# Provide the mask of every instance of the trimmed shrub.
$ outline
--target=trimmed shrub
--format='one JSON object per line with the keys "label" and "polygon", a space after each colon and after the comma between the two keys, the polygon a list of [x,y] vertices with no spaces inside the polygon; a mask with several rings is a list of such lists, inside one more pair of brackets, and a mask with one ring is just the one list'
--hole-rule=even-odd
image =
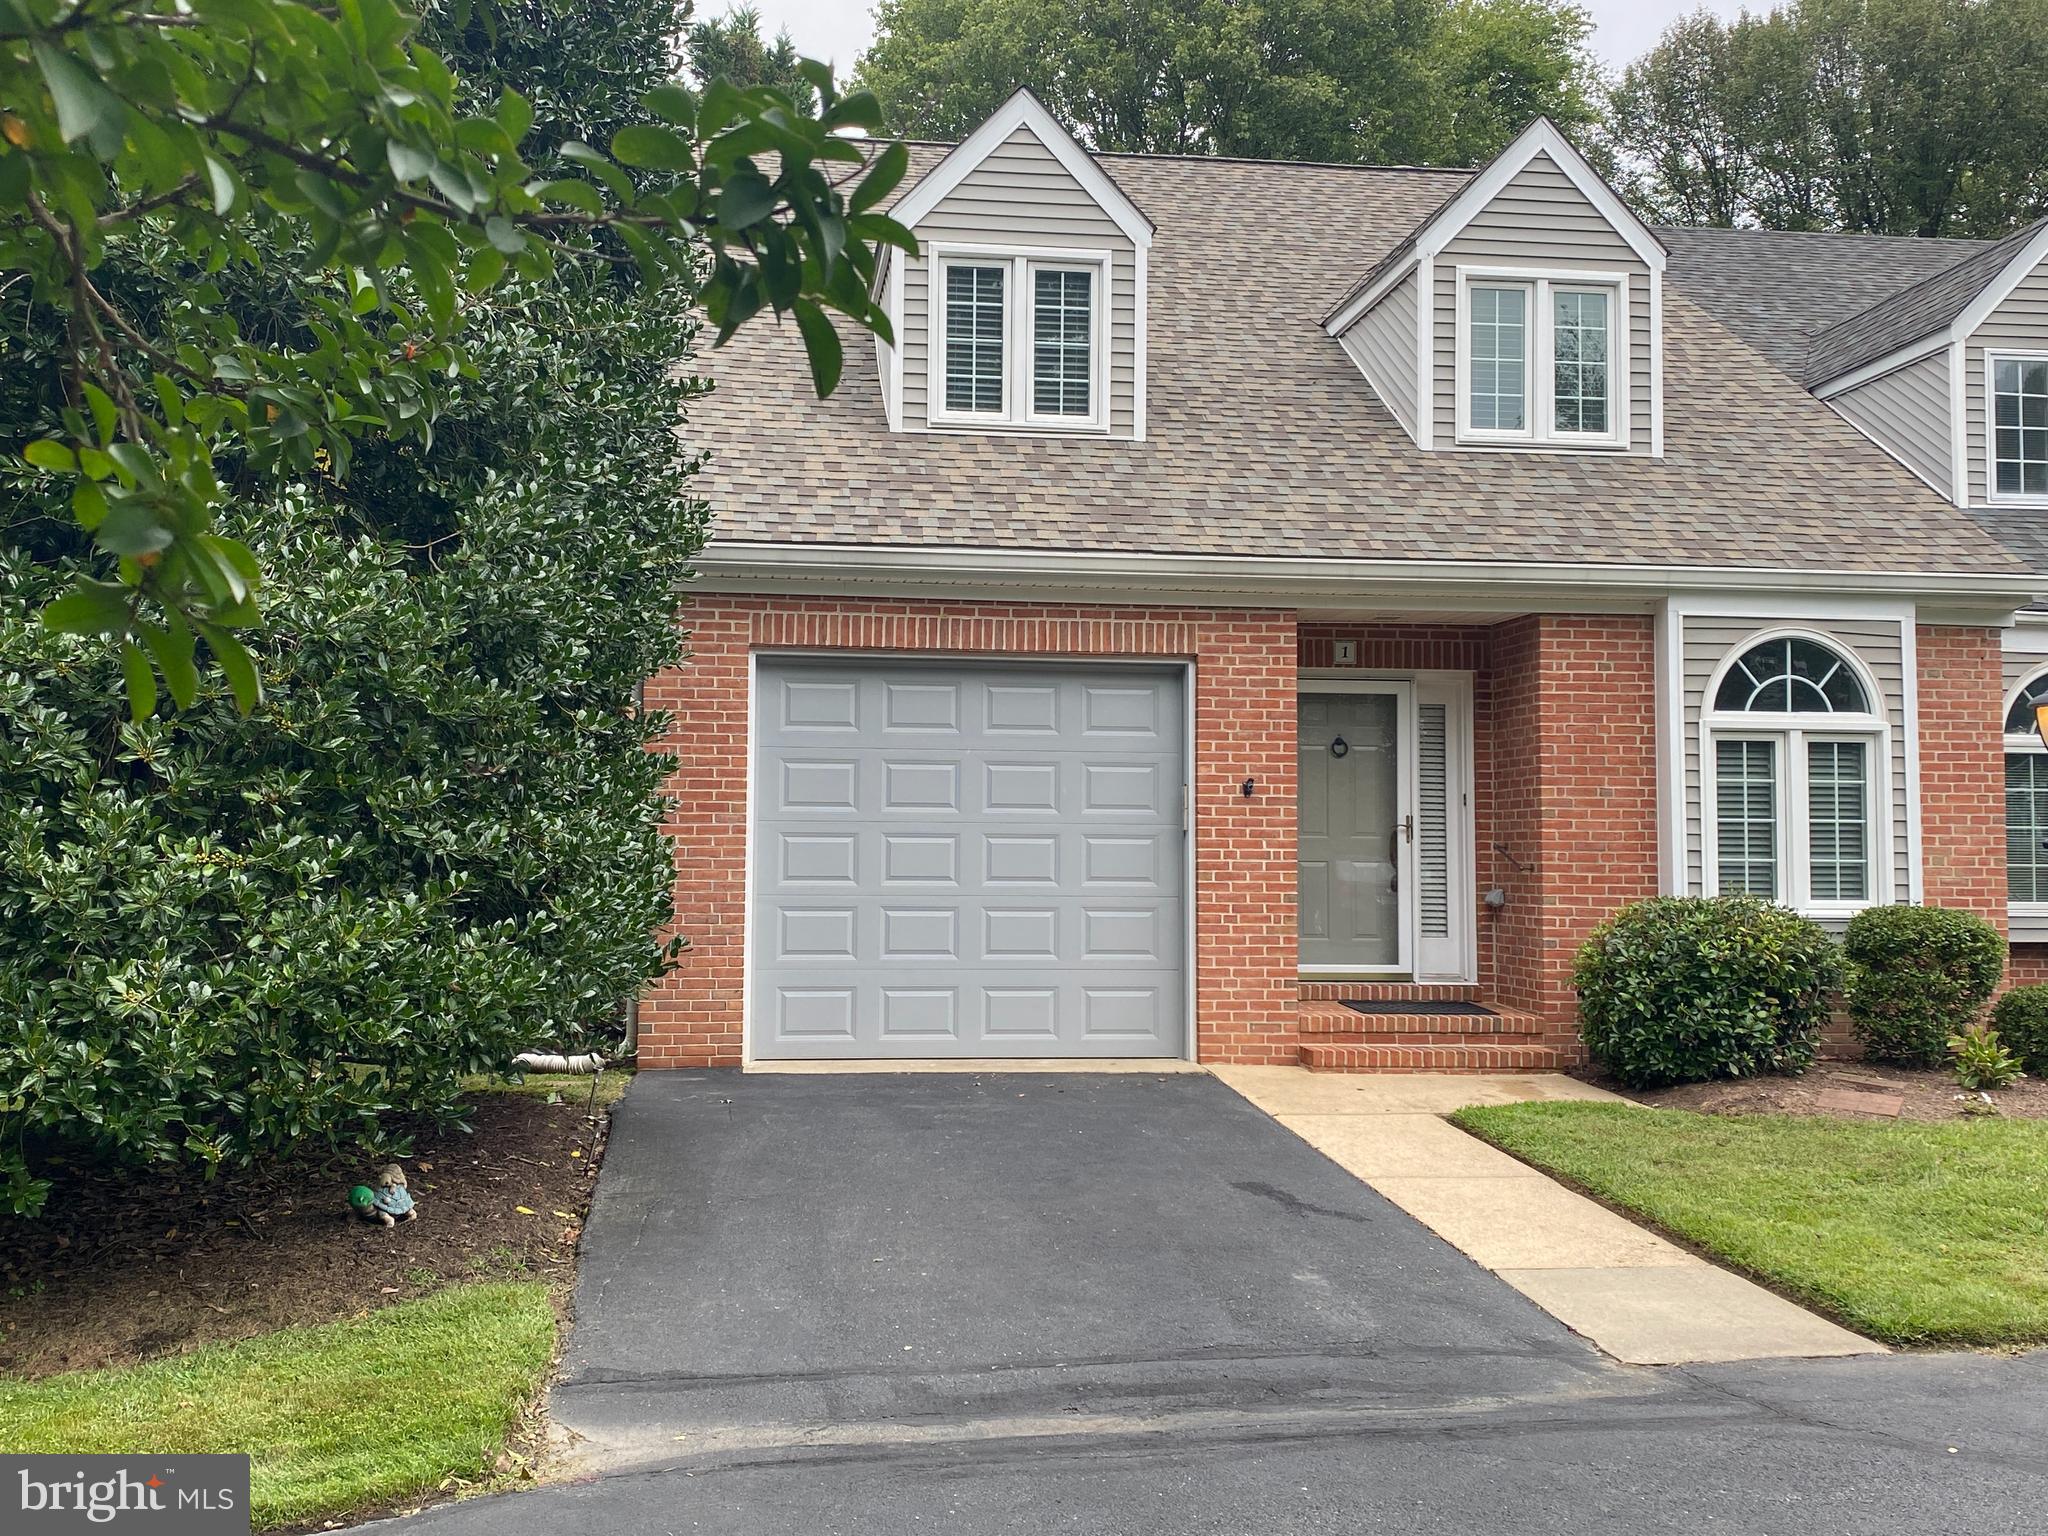
{"label": "trimmed shrub", "polygon": [[1992,1007],[1991,1022],[2001,1039],[2019,1060],[2027,1072],[2037,1077],[2048,1077],[2048,983],[2013,987]]}
{"label": "trimmed shrub", "polygon": [[1951,1065],[1958,1084],[1966,1090],[1977,1091],[2007,1087],[2025,1075],[2020,1061],[2006,1047],[1995,1028],[1978,1023],[1946,1042],[1952,1059]]}
{"label": "trimmed shrub", "polygon": [[2006,941],[1990,923],[1967,911],[1927,906],[1878,906],[1859,912],[1849,923],[1843,946],[1848,965],[1847,1005],[1854,1031],[1873,1061],[1936,1069],[1948,1063],[1948,1040],[1968,1030],[2002,977],[2007,955]]}
{"label": "trimmed shrub", "polygon": [[1775,1072],[1800,1072],[1811,1064],[1841,973],[1840,949],[1818,924],[1780,907],[1746,896],[1656,898],[1629,905],[1594,931],[1575,958],[1574,983],[1580,998],[1581,1033],[1594,1060],[1623,1082],[1638,1089]]}

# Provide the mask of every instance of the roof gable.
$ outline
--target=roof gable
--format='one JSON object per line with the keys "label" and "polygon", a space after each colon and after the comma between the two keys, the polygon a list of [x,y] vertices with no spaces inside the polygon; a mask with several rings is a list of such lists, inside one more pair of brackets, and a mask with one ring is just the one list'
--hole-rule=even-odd
{"label": "roof gable", "polygon": [[1353,285],[1324,318],[1325,330],[1336,336],[1357,320],[1412,261],[1437,256],[1537,162],[1547,159],[1563,174],[1652,273],[1662,274],[1667,253],[1660,239],[1629,208],[1555,124],[1540,116],[1431,214],[1413,232]]}
{"label": "roof gable", "polygon": [[889,213],[901,224],[912,229],[1021,128],[1037,139],[1139,249],[1150,245],[1154,226],[1146,215],[1028,89],[1019,89],[985,122],[896,200]]}

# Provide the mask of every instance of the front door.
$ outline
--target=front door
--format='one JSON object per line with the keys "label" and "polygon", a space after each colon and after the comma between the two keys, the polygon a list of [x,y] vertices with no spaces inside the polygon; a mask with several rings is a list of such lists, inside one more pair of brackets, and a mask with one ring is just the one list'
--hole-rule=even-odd
{"label": "front door", "polygon": [[1410,703],[1407,684],[1393,682],[1338,691],[1306,692],[1300,697],[1298,738],[1300,963],[1305,971],[1401,972],[1409,966],[1404,878],[1414,831],[1406,734]]}

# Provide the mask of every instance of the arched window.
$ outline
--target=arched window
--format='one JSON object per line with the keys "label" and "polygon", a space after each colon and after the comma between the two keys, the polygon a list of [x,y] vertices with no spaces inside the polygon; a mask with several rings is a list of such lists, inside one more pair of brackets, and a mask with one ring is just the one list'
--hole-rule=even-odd
{"label": "arched window", "polygon": [[2044,671],[2022,685],[2015,696],[2006,716],[2004,730],[2007,735],[2032,737],[2036,735],[2036,710],[2039,705],[2048,704],[2048,671]]}
{"label": "arched window", "polygon": [[1871,712],[1863,686],[1845,658],[1821,642],[1801,635],[1767,639],[1742,654],[1724,675],[1713,704],[1717,711],[1735,713],[1813,713],[1864,714]]}
{"label": "arched window", "polygon": [[1842,648],[1808,635],[1778,634],[1749,641],[1725,663],[1702,722],[1703,808],[1712,891],[1749,893],[1824,916],[1844,914],[1886,897],[1885,836],[1887,727],[1867,676]]}
{"label": "arched window", "polygon": [[2009,901],[2038,911],[2048,907],[2048,757],[2036,729],[2035,707],[2048,703],[2048,669],[2028,679],[2017,691],[2005,716],[2005,804]]}

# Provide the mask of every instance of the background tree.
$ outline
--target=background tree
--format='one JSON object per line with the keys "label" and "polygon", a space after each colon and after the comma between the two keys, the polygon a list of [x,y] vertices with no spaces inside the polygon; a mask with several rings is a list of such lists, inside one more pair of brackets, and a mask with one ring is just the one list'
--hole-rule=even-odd
{"label": "background tree", "polygon": [[[903,154],[884,151],[871,169],[839,129],[877,126],[872,97],[839,97],[824,66],[804,68],[819,105],[813,117],[773,87],[714,84],[699,95],[671,82],[667,40],[650,57],[660,68],[604,149],[565,139],[542,165],[524,158],[535,106],[515,89],[482,103],[470,97],[395,0],[348,0],[336,10],[290,0],[0,0],[0,285],[26,279],[30,301],[64,315],[61,407],[23,456],[52,480],[23,494],[65,497],[93,547],[45,618],[63,628],[117,637],[136,713],[153,706],[158,674],[180,705],[195,696],[198,655],[220,663],[245,709],[257,698],[258,673],[234,631],[254,624],[260,571],[245,545],[213,529],[225,469],[345,478],[358,439],[429,434],[449,380],[463,376],[462,300],[507,280],[545,281],[561,260],[633,264],[646,282],[682,280],[724,335],[764,308],[795,317],[822,390],[837,382],[841,348],[823,305],[876,329],[888,323],[869,295],[877,242],[908,239],[868,207],[902,172]],[[254,271],[298,283],[309,308],[302,329],[245,330],[214,293]],[[452,27],[492,35],[546,0],[462,0]],[[122,293],[114,275],[150,265],[176,279],[149,292]]]}
{"label": "background tree", "polygon": [[701,88],[720,76],[739,86],[770,85],[782,91],[807,112],[814,109],[815,91],[800,71],[801,58],[786,28],[771,41],[762,38],[760,12],[752,6],[738,6],[721,17],[691,22],[685,35],[684,53],[690,73]]}
{"label": "background tree", "polygon": [[1627,67],[1605,103],[1609,141],[1637,197],[1657,216],[1676,221],[1936,236],[1999,234],[2048,210],[2048,0],[1795,0],[1781,11],[1724,22],[1704,12],[1672,24],[1655,49]]}
{"label": "background tree", "polygon": [[[380,1152],[403,1128],[392,1112],[457,1114],[464,1074],[502,1070],[519,1049],[618,1040],[620,1009],[666,961],[674,866],[661,826],[660,722],[637,705],[636,684],[680,656],[676,601],[706,516],[690,487],[697,460],[676,436],[683,408],[703,387],[689,371],[696,326],[672,269],[649,283],[621,240],[618,260],[562,258],[458,295],[463,367],[433,380],[432,432],[355,431],[346,474],[223,438],[213,526],[267,573],[265,623],[244,632],[267,696],[245,715],[218,673],[195,673],[186,709],[132,718],[117,650],[36,617],[98,555],[52,476],[18,476],[0,540],[0,1147],[0,1209],[34,1210],[48,1154],[220,1166],[307,1143]],[[515,89],[533,105],[524,153],[546,164],[568,143],[608,144],[647,118],[643,100],[672,74],[682,8],[639,0],[523,0],[490,13],[430,7],[417,36],[453,69],[452,109],[473,114]],[[188,297],[263,353],[310,349],[329,319],[335,280],[302,222],[282,215],[238,229],[231,257],[206,270],[173,231],[108,240],[94,286],[153,335]],[[0,441],[60,431],[75,390],[72,315],[21,276],[0,281]],[[419,274],[399,265],[383,271],[394,313],[418,301]]]}
{"label": "background tree", "polygon": [[881,97],[892,129],[913,136],[956,139],[970,132],[1018,86],[1029,86],[1086,142],[1097,149],[1351,161],[1470,163],[1491,154],[1539,111],[1572,128],[1590,120],[1594,74],[1584,43],[1590,26],[1579,7],[1548,0],[987,0],[880,0],[876,41],[857,66],[856,79]]}

